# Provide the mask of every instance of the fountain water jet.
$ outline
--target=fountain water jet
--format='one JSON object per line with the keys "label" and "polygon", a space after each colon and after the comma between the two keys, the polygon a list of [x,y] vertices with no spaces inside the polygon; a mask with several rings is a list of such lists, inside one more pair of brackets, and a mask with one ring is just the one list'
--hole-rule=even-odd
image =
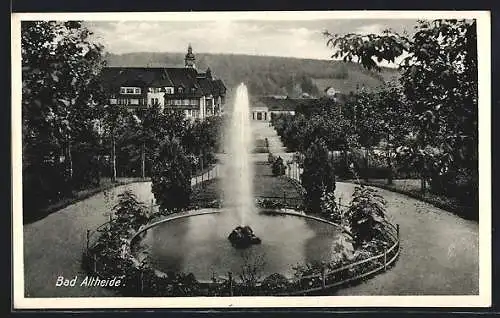
{"label": "fountain water jet", "polygon": [[240,247],[244,247],[261,242],[253,234],[252,230],[247,226],[243,226],[247,220],[248,215],[256,212],[253,198],[252,179],[253,173],[252,164],[250,158],[250,152],[253,147],[252,133],[250,125],[250,112],[247,88],[243,83],[238,86],[236,94],[236,98],[231,117],[230,122],[227,127],[226,135],[229,139],[226,149],[229,158],[225,161],[226,173],[223,180],[224,202],[225,207],[236,210],[240,224],[229,236],[232,243]]}

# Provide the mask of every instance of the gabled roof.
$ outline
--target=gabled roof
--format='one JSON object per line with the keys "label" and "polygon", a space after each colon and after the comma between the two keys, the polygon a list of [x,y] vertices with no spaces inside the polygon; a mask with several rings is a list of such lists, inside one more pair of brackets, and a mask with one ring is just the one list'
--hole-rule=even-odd
{"label": "gabled roof", "polygon": [[212,86],[213,81],[206,78],[199,78],[198,81],[203,93],[203,95],[214,95],[214,89],[213,84]]}
{"label": "gabled roof", "polygon": [[226,92],[226,88],[222,80],[218,79],[217,79],[213,81],[214,91],[217,92],[213,94],[215,95],[224,95]]}
{"label": "gabled roof", "polygon": [[168,72],[166,72],[164,68],[154,68],[132,67],[107,67],[102,70],[101,76],[102,82],[105,89],[110,91],[115,90],[121,86],[135,86],[144,87],[142,86],[161,87],[172,86],[173,84],[169,76]]}
{"label": "gabled roof", "polygon": [[185,88],[185,89],[189,89],[195,85],[196,81],[197,71],[192,68],[163,68],[168,75],[171,81],[173,87],[177,87],[181,86]]}
{"label": "gabled roof", "polygon": [[[193,68],[170,68],[128,67],[107,67],[102,70],[101,79],[105,90],[109,92],[116,92],[122,86],[149,87],[174,87],[174,94],[169,95],[170,98],[195,97],[207,96],[208,95],[219,96],[225,94],[226,88],[221,79],[213,80],[206,77],[206,73],[199,73]],[[184,89],[182,93],[177,92],[180,86]]]}

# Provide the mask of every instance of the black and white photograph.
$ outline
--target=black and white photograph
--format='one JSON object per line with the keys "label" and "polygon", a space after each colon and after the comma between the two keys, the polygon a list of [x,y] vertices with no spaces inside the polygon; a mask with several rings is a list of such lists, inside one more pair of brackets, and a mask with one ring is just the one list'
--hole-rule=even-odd
{"label": "black and white photograph", "polygon": [[12,15],[12,109],[14,309],[62,308],[365,307],[485,307],[491,305],[490,17],[487,11],[341,11],[257,12],[16,13]]}

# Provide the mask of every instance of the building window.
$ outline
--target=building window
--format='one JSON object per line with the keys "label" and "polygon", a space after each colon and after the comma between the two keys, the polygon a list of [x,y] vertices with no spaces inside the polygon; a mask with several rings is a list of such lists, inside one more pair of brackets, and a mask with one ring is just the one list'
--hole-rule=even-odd
{"label": "building window", "polygon": [[179,87],[178,89],[178,93],[183,93],[183,87]]}
{"label": "building window", "polygon": [[141,88],[137,87],[121,87],[120,89],[120,93],[123,94],[140,94],[141,92]]}
{"label": "building window", "polygon": [[165,87],[165,92],[168,94],[173,94],[174,92],[174,91],[173,87]]}

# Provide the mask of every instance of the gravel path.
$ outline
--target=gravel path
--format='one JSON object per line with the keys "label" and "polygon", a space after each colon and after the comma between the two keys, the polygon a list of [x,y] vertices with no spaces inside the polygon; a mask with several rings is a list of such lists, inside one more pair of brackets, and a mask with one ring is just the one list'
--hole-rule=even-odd
{"label": "gravel path", "polygon": [[[479,238],[477,222],[465,220],[453,214],[407,196],[381,189],[376,189],[387,201],[388,213],[395,223],[400,223],[401,243],[401,254],[394,267],[385,273],[380,274],[359,285],[340,290],[335,295],[477,295],[479,291]],[[354,189],[354,184],[336,182],[336,196],[343,196],[342,202],[347,203]]]}

